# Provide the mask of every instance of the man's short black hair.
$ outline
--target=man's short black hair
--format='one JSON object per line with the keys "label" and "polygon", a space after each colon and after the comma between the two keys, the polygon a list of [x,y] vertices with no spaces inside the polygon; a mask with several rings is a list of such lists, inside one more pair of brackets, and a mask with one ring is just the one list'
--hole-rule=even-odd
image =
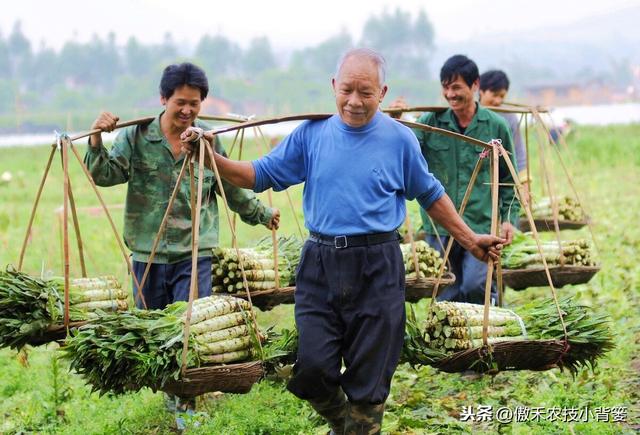
{"label": "man's short black hair", "polygon": [[459,75],[461,77],[470,88],[479,77],[479,71],[475,62],[464,55],[454,55],[445,62],[440,72],[440,80],[442,85],[447,85],[456,80]]}
{"label": "man's short black hair", "polygon": [[480,75],[480,90],[485,91],[489,90],[493,92],[504,90],[508,91],[510,83],[508,78],[506,74],[501,70],[489,70]]}
{"label": "man's short black hair", "polygon": [[160,83],[160,95],[166,99],[170,98],[178,87],[185,85],[200,89],[201,101],[206,98],[209,90],[208,79],[203,69],[189,62],[185,62],[180,64],[173,64],[168,66],[164,69]]}

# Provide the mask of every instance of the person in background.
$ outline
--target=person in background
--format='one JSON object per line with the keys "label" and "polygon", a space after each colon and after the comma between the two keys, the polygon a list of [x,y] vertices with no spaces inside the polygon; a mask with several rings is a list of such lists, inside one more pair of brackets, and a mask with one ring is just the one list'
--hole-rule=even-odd
{"label": "person in background", "polygon": [[[141,281],[151,253],[151,249],[186,155],[182,150],[180,136],[189,126],[210,127],[197,119],[200,108],[209,91],[208,81],[204,71],[190,62],[166,66],[160,81],[160,101],[165,109],[149,123],[125,128],[119,132],[110,150],[104,147],[100,132],[91,136],[84,161],[97,185],[106,187],[128,182],[124,218],[124,240],[133,257],[133,270],[137,280]],[[170,213],[167,227],[161,239],[142,292],[148,309],[161,309],[174,302],[188,300],[192,274],[191,250],[192,225],[189,177],[184,177]],[[207,169],[204,178],[197,274],[199,297],[210,296],[212,289],[212,249],[218,245],[219,215],[216,194],[219,190],[213,173]],[[243,221],[252,225],[261,224],[268,228],[277,228],[279,224],[280,210],[265,207],[252,192],[224,182],[223,187],[232,210],[238,213]],[[167,406],[176,412],[177,429],[184,429],[185,423],[183,412],[192,414],[195,408],[195,399],[174,398],[168,397]],[[110,112],[102,112],[90,128],[108,132],[113,131],[119,118]],[[215,145],[217,152],[225,155],[221,144],[217,139]],[[137,290],[134,282],[134,295],[139,309],[143,303],[136,296]]]}
{"label": "person in background", "polygon": [[[500,70],[490,70],[480,74],[479,97],[479,104],[487,108],[503,106],[502,105],[508,94],[510,82],[506,73]],[[529,178],[527,172],[527,152],[520,129],[518,117],[514,113],[496,112],[506,120],[509,126],[513,138],[516,157],[516,162],[519,179],[523,186],[525,191],[525,200],[529,202]]]}
{"label": "person in background", "polygon": [[[487,142],[498,138],[513,160],[513,148],[510,130],[503,118],[478,104],[474,99],[479,87],[479,73],[476,63],[464,55],[454,55],[445,62],[440,71],[442,94],[450,107],[445,111],[425,113],[417,119],[419,123],[469,136]],[[443,183],[446,192],[459,210],[468,184],[477,161],[484,148],[470,144],[459,139],[418,129],[414,129],[423,154],[435,177]],[[485,284],[488,266],[456,241],[453,246],[449,256],[451,271],[456,277],[455,283],[444,289],[438,296],[438,300],[465,302],[479,304],[484,303]],[[489,161],[485,161],[475,183],[462,219],[477,233],[489,233],[491,225],[492,213],[490,186],[491,178]],[[500,231],[507,244],[511,242],[519,212],[519,206],[512,186],[514,182],[505,163],[501,160],[499,168],[499,211]],[[422,229],[426,234],[426,240],[433,248],[443,252],[442,247],[447,245],[450,235],[443,225],[432,225],[424,208],[421,208]],[[390,107],[405,108],[407,103],[397,99]],[[492,300],[496,300],[495,283],[492,287]]]}
{"label": "person in background", "polygon": [[[349,51],[340,59],[332,84],[338,113],[324,120],[305,121],[266,156],[252,162],[232,161],[217,153],[214,157],[219,171],[230,183],[257,191],[273,188],[279,190],[304,182],[303,205],[306,226],[311,233],[303,248],[296,278],[295,319],[299,335],[297,359],[287,388],[296,396],[309,402],[316,411],[327,420],[334,434],[380,434],[385,403],[403,344],[405,321],[404,269],[397,230],[405,218],[405,200],[416,199],[431,217],[442,224],[467,252],[484,262],[490,256],[496,259],[505,240],[498,237],[475,234],[460,218],[440,183],[429,171],[414,134],[407,128],[379,111],[379,105],[387,91],[384,58],[372,50],[362,48]],[[183,134],[186,148],[194,147],[188,142],[200,136],[193,128]],[[214,139],[210,132],[204,134],[209,141]]]}

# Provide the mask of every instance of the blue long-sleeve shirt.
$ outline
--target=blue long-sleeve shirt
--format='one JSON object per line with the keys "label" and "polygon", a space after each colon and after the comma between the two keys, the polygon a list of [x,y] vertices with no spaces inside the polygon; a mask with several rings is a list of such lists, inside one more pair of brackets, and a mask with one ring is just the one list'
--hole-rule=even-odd
{"label": "blue long-sleeve shirt", "polygon": [[413,131],[378,111],[367,125],[358,128],[348,127],[337,114],[325,120],[306,121],[299,126],[266,156],[252,162],[256,177],[254,191],[261,192],[271,187],[277,191],[285,189],[289,186],[305,182],[303,193],[303,208],[306,227],[311,231],[331,236],[368,234],[391,231],[401,226],[406,214],[405,200],[416,199],[425,210],[444,194],[444,189],[438,180],[430,173]]}

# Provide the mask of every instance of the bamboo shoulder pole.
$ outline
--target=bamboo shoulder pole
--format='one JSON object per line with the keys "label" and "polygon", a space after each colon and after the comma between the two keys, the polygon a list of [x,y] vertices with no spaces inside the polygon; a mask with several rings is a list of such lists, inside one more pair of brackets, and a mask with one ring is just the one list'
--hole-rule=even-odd
{"label": "bamboo shoulder pole", "polygon": [[[442,113],[450,108],[447,106],[413,106],[415,107],[397,108],[386,108],[382,109],[383,112],[395,114],[417,112],[425,112]],[[519,114],[532,113],[533,109],[529,106],[525,105],[505,104],[505,105],[513,107],[495,106],[482,106],[494,112]],[[538,111],[545,113],[547,112],[547,108],[539,108]]]}
{"label": "bamboo shoulder pole", "polygon": [[[146,124],[151,122],[156,118],[154,116],[148,117],[140,118],[120,123],[117,123],[114,129],[118,129],[134,125]],[[70,138],[73,143],[73,141],[88,137],[94,134],[100,133],[104,132],[100,129],[92,129],[92,130],[79,134]]]}
{"label": "bamboo shoulder pole", "polygon": [[403,120],[397,119],[395,120],[399,122],[404,125],[409,127],[431,132],[446,136],[452,137],[471,144],[481,146],[485,148],[490,150],[492,147],[488,143],[465,135],[447,130],[419,123]]}

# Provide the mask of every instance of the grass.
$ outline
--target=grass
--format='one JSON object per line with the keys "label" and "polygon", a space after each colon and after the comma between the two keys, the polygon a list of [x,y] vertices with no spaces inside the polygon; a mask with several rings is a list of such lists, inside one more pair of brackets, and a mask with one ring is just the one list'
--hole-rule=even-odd
{"label": "grass", "polygon": [[[395,376],[383,428],[384,433],[421,434],[429,433],[596,434],[634,433],[638,428],[640,401],[640,267],[637,262],[640,236],[637,220],[637,203],[640,193],[640,125],[594,128],[580,127],[571,138],[565,157],[576,184],[590,206],[602,270],[589,284],[562,288],[559,292],[574,294],[597,311],[612,315],[617,346],[591,371],[582,369],[575,378],[557,370],[542,372],[510,372],[474,379],[423,368],[400,367]],[[0,433],[51,433],[74,434],[132,433],[175,433],[172,416],[165,411],[162,394],[148,390],[116,397],[97,395],[55,358],[56,344],[27,350],[28,366],[24,365],[25,355],[2,349],[0,355]],[[196,418],[202,425],[188,433],[245,434],[324,434],[328,430],[307,405],[287,392],[281,382],[262,381],[247,395],[208,395],[200,399]],[[0,172],[11,171],[12,182],[0,186],[0,266],[16,263],[33,199],[50,148],[4,148]],[[114,274],[129,286],[130,278],[104,216],[97,208],[98,202],[76,164],[72,165],[71,178],[79,208],[83,240],[86,246],[89,274]],[[61,274],[60,230],[56,211],[62,204],[62,178],[58,159],[48,179],[29,243],[24,269],[35,275],[46,269]],[[524,416],[527,408],[544,407],[569,413],[587,409],[593,413],[604,407],[627,407],[626,422],[597,421],[594,414],[585,421],[572,421],[520,418],[524,421],[500,424],[496,421],[461,421],[465,408],[477,410],[480,405],[521,410]],[[282,211],[283,234],[297,233],[292,214],[301,218],[301,187],[291,191],[295,211],[291,211],[285,194],[273,193],[273,201]],[[261,325],[292,326],[292,306],[285,305],[257,315]],[[116,207],[124,202],[125,186],[101,190],[121,231],[122,210]],[[519,292],[507,291],[506,300],[510,306],[549,294],[549,289],[541,288]],[[263,228],[239,224],[240,244],[247,245],[269,233]],[[230,238],[224,213],[221,217],[221,241],[228,246]],[[77,255],[73,249],[72,274],[79,274]],[[255,146],[249,146],[244,154],[254,158],[259,153]],[[556,167],[559,188],[568,189]],[[423,310],[427,302],[421,301],[416,310]],[[588,236],[587,230],[579,230],[576,235]]]}

